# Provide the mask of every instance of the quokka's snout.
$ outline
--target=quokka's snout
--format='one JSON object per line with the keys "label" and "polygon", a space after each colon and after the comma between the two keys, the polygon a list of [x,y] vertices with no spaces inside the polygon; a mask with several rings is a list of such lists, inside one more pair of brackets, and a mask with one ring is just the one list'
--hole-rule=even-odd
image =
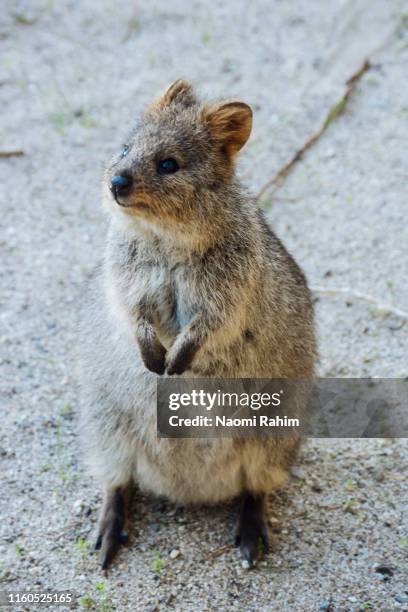
{"label": "quokka's snout", "polygon": [[113,170],[108,175],[106,179],[114,203],[124,209],[128,208],[133,209],[137,208],[142,209],[147,209],[150,203],[150,197],[148,192],[140,170],[134,167]]}
{"label": "quokka's snout", "polygon": [[131,193],[133,185],[133,178],[130,174],[126,173],[119,174],[112,175],[111,181],[110,188],[115,200],[127,197]]}

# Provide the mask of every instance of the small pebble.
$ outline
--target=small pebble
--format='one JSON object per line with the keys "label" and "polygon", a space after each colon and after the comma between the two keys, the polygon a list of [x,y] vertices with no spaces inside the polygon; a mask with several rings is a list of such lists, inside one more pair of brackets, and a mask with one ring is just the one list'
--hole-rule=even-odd
{"label": "small pebble", "polygon": [[397,595],[396,597],[395,595],[395,600],[399,603],[403,604],[408,602],[408,596],[404,595]]}
{"label": "small pebble", "polygon": [[319,611],[324,612],[329,612],[331,605],[332,604],[328,601],[324,601],[319,604]]}
{"label": "small pebble", "polygon": [[316,481],[315,480],[311,480],[309,483],[311,488],[314,492],[321,493],[323,489],[322,488],[320,484]]}
{"label": "small pebble", "polygon": [[79,515],[81,514],[83,510],[85,505],[83,500],[76,500],[73,505],[74,514]]}
{"label": "small pebble", "polygon": [[180,550],[176,549],[173,549],[170,553],[170,559],[175,559],[179,557],[181,553],[180,554]]}
{"label": "small pebble", "polygon": [[374,479],[378,482],[382,482],[386,479],[385,478],[384,472],[380,471],[375,471],[373,475]]}
{"label": "small pebble", "polygon": [[387,512],[383,514],[383,521],[385,525],[390,526],[391,526],[396,523],[397,519],[397,517],[393,514],[389,512]]}
{"label": "small pebble", "polygon": [[305,471],[300,468],[296,467],[292,467],[290,471],[290,472],[293,477],[297,479],[304,480],[305,478]]}

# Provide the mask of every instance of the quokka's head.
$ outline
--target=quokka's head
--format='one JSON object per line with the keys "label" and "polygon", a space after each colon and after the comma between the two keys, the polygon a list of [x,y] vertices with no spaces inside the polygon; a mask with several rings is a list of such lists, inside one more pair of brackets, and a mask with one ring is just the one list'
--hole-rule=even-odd
{"label": "quokka's head", "polygon": [[202,104],[197,100],[190,84],[182,80],[178,80],[170,86],[160,98],[151,104],[141,117],[123,148],[115,157],[106,171],[104,185],[109,206],[128,217],[166,225],[195,225],[217,211],[211,209],[212,194],[232,181],[234,170],[234,159],[249,137],[252,125],[252,112],[249,106],[241,102]]}

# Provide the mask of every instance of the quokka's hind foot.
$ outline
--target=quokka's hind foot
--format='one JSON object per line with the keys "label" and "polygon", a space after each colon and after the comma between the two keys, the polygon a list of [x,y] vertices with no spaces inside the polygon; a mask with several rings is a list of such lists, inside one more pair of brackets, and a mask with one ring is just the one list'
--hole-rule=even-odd
{"label": "quokka's hind foot", "polygon": [[265,499],[263,495],[258,495],[246,494],[243,500],[235,542],[236,545],[240,547],[242,557],[248,568],[253,568],[255,564],[262,552],[267,552],[269,548],[269,542],[268,529],[265,511]]}
{"label": "quokka's hind foot", "polygon": [[105,493],[104,502],[99,522],[97,538],[95,544],[95,550],[100,550],[100,556],[101,566],[104,571],[108,568],[116,554],[120,546],[128,541],[127,522],[128,507],[130,501],[131,487],[126,487],[108,488]]}

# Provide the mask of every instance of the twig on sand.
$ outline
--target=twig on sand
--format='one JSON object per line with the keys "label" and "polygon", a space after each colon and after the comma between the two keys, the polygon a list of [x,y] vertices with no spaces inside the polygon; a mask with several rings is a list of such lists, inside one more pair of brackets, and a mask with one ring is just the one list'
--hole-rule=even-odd
{"label": "twig on sand", "polygon": [[211,551],[205,556],[205,560],[208,560],[216,558],[228,552],[234,547],[233,544],[228,544],[216,549],[215,549]]}
{"label": "twig on sand", "polygon": [[262,186],[256,197],[258,199],[271,187],[278,184],[287,176],[294,166],[303,156],[306,151],[311,148],[322,135],[333,121],[344,112],[347,102],[351,95],[357,83],[365,73],[371,66],[370,62],[367,58],[358,70],[347,80],[345,90],[341,98],[331,107],[319,129],[308,138],[301,148],[297,150],[290,160],[284,166],[279,169],[277,173]]}
{"label": "twig on sand", "polygon": [[22,156],[25,154],[23,150],[10,150],[8,151],[0,151],[0,158],[5,158]]}
{"label": "twig on sand", "polygon": [[81,524],[82,521],[79,519],[74,519],[74,520],[67,524],[64,528],[60,533],[55,535],[53,539],[58,540],[63,537],[65,538],[67,533],[71,530],[75,530],[79,528]]}
{"label": "twig on sand", "polygon": [[400,309],[384,303],[379,302],[375,297],[361,292],[345,288],[335,288],[331,289],[318,286],[312,286],[310,290],[317,295],[330,296],[338,297],[337,296],[341,295],[370,303],[374,305],[380,311],[391,314],[405,320],[408,320],[408,313]]}

